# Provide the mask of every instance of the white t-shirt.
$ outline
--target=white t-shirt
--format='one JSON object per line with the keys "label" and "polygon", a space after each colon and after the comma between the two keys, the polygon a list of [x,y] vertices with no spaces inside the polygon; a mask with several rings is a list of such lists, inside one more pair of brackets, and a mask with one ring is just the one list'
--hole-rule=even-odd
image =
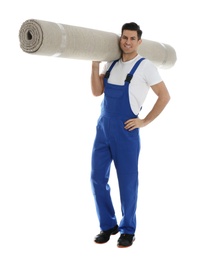
{"label": "white t-shirt", "polygon": [[[137,69],[134,74],[129,86],[129,97],[130,105],[132,110],[135,115],[138,115],[146,97],[148,93],[150,86],[152,86],[162,81],[162,79],[158,71],[156,66],[150,61],[148,59],[144,59],[139,65]],[[111,71],[108,81],[110,83],[120,85],[124,85],[124,82],[128,73],[130,72],[137,60],[138,60],[143,57],[142,56],[138,54],[135,58],[129,61],[125,62],[124,63],[121,59],[116,63]],[[101,73],[105,74],[108,69],[112,63],[113,62],[107,62],[104,66]]]}

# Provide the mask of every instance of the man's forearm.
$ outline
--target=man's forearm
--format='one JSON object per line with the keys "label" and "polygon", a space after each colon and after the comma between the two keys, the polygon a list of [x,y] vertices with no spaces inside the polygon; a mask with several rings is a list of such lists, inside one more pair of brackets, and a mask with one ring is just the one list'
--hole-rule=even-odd
{"label": "man's forearm", "polygon": [[93,61],[92,63],[91,80],[91,86],[92,92],[94,96],[98,96],[102,94],[103,92],[104,87],[103,86],[103,79],[101,75],[99,75],[99,70],[100,62],[97,62]]}

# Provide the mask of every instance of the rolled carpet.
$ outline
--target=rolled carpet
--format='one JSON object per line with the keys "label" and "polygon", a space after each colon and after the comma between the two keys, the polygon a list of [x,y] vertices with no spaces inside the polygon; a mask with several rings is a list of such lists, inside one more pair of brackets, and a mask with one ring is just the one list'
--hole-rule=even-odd
{"label": "rolled carpet", "polygon": [[[69,25],[34,19],[29,19],[22,23],[19,33],[20,46],[23,51],[30,54],[76,59],[83,60],[110,61],[120,58],[121,54],[119,46],[119,35],[109,32],[87,28]],[[149,59],[158,67],[166,69],[172,67],[176,61],[176,52],[170,45],[144,39],[142,39],[142,43],[138,50],[139,54]]]}

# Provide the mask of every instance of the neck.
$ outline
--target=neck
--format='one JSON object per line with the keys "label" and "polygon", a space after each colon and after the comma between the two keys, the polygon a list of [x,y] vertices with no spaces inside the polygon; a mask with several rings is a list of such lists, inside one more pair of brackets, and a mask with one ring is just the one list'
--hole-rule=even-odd
{"label": "neck", "polygon": [[138,54],[139,53],[135,52],[133,53],[122,53],[122,61],[124,62],[134,59]]}

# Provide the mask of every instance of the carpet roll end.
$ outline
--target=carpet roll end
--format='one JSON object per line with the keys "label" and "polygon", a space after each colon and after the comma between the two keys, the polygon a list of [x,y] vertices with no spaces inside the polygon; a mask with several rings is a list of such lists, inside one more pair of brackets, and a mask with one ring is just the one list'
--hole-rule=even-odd
{"label": "carpet roll end", "polygon": [[42,44],[43,40],[43,33],[42,29],[40,25],[36,20],[30,19],[28,20],[26,20],[21,26],[19,31],[19,35],[20,47],[24,52],[29,53],[34,53],[38,51]]}

